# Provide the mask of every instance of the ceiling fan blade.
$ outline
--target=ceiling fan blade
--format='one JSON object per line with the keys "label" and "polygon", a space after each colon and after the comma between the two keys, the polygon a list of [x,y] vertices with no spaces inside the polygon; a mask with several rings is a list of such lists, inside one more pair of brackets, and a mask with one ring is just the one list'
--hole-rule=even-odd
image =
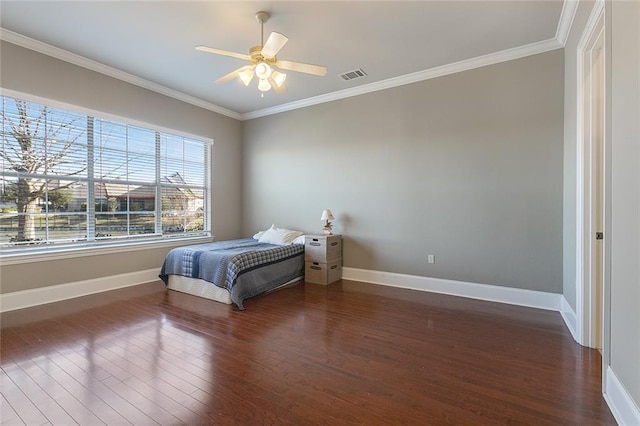
{"label": "ceiling fan blade", "polygon": [[282,34],[276,32],[272,32],[263,47],[261,51],[262,55],[266,58],[274,58],[277,54],[287,42],[288,38]]}
{"label": "ceiling fan blade", "polygon": [[245,60],[251,60],[250,56],[246,54],[237,53],[218,49],[209,47],[207,46],[199,45],[194,48],[199,51],[233,57]]}
{"label": "ceiling fan blade", "polygon": [[275,65],[282,69],[322,76],[326,75],[327,71],[327,68],[323,66],[314,65],[295,62],[283,60],[278,60]]}
{"label": "ceiling fan blade", "polygon": [[247,69],[249,69],[253,66],[249,65],[248,65],[237,69],[222,77],[221,77],[214,82],[219,83],[223,83],[231,80],[237,76],[242,72]]}

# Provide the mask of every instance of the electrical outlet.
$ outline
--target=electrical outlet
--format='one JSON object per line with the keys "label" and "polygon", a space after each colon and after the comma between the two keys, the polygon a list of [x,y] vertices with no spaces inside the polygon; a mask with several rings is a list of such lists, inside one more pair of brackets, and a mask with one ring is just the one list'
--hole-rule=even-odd
{"label": "electrical outlet", "polygon": [[427,262],[431,264],[435,263],[435,256],[431,254],[429,254],[427,260],[429,261]]}

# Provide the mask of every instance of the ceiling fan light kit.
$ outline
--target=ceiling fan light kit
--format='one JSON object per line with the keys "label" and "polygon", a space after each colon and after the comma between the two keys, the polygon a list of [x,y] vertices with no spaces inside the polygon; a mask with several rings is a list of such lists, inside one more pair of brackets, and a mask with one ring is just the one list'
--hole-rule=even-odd
{"label": "ceiling fan light kit", "polygon": [[287,37],[280,33],[272,32],[264,44],[264,24],[270,17],[269,13],[260,11],[255,14],[256,19],[261,26],[261,46],[255,46],[250,49],[248,55],[223,50],[206,46],[196,46],[196,50],[232,57],[249,61],[251,65],[243,66],[216,80],[216,84],[229,81],[237,76],[246,87],[250,84],[254,75],[258,77],[258,88],[263,98],[265,92],[273,88],[276,93],[280,93],[286,90],[285,82],[287,75],[277,70],[276,67],[281,69],[321,76],[326,75],[327,69],[322,66],[279,60],[275,57],[288,41]]}
{"label": "ceiling fan light kit", "polygon": [[259,79],[264,80],[268,79],[271,75],[272,71],[270,66],[266,63],[265,62],[261,62],[256,65],[255,71],[256,75]]}

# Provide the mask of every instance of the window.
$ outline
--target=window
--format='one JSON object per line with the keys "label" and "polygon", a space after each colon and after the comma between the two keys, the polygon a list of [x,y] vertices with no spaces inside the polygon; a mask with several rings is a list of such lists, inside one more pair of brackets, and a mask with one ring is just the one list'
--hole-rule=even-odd
{"label": "window", "polygon": [[118,242],[210,235],[208,214],[209,180],[208,174],[209,142],[18,99],[1,96],[2,138],[0,156],[2,176],[0,183],[0,247],[18,250],[75,244],[85,245],[111,241]]}

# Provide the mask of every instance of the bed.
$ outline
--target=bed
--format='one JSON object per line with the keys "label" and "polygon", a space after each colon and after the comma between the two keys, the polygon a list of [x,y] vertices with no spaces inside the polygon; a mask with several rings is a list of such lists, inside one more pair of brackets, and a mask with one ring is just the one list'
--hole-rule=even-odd
{"label": "bed", "polygon": [[170,289],[183,292],[229,304],[234,303],[240,311],[245,309],[242,301],[304,279],[304,244],[277,245],[250,238],[185,246],[173,249],[167,254],[159,276]]}

